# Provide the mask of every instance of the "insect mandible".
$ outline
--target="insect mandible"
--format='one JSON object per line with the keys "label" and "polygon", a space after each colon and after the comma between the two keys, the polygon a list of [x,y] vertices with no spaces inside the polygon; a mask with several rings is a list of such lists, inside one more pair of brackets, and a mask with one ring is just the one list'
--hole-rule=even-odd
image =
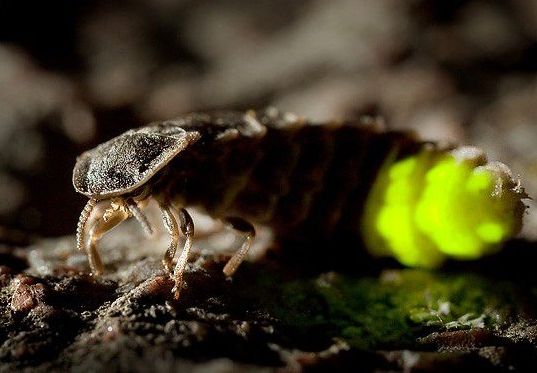
{"label": "insect mandible", "polygon": [[[322,124],[313,124],[302,118],[270,108],[262,111],[197,113],[131,130],[78,156],[73,173],[73,184],[76,191],[89,197],[77,227],[77,248],[86,251],[93,274],[103,273],[103,266],[96,245],[105,233],[128,218],[134,217],[148,234],[153,230],[142,210],[152,198],[161,210],[163,223],[170,236],[170,243],[163,260],[164,267],[175,280],[174,295],[179,297],[183,284],[183,277],[194,235],[194,223],[186,208],[199,207],[214,218],[222,220],[243,236],[242,244],[223,269],[225,276],[232,276],[247,254],[255,235],[253,223],[269,226],[277,237],[302,236],[313,242],[318,238],[332,237],[343,232],[359,235],[372,255],[392,255],[405,265],[434,267],[446,258],[473,259],[492,251],[520,230],[524,206],[522,199],[528,196],[505,164],[488,161],[482,151],[474,147],[444,147],[418,140],[412,133],[384,130],[379,120],[368,118],[357,121],[338,121]],[[107,208],[89,225],[89,218],[98,202]],[[177,263],[173,263],[181,232],[186,238]],[[328,248],[322,255],[331,255]]]}

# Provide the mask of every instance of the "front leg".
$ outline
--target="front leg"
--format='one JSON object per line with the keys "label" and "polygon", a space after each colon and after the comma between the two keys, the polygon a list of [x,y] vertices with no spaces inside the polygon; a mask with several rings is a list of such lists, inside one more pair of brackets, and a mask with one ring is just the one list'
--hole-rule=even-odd
{"label": "front leg", "polygon": [[110,204],[110,206],[89,230],[88,240],[84,245],[92,273],[95,276],[99,276],[103,271],[103,264],[97,249],[97,244],[104,234],[122,222],[130,216],[128,208],[122,199],[113,199]]}

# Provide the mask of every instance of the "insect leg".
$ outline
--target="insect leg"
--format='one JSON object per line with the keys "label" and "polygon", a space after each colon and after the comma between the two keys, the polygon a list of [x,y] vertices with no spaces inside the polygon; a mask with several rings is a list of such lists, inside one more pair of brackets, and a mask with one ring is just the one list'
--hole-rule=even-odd
{"label": "insect leg", "polygon": [[110,206],[104,213],[95,223],[90,229],[88,242],[85,247],[92,273],[96,276],[100,275],[103,271],[103,267],[101,259],[96,247],[97,243],[102,237],[107,232],[122,222],[130,216],[123,200],[117,199],[112,201]]}
{"label": "insect leg", "polygon": [[139,223],[141,225],[144,232],[148,237],[151,237],[153,233],[153,230],[146,216],[142,211],[139,206],[134,200],[130,199],[126,201],[128,206],[129,211],[131,214]]}
{"label": "insect leg", "polygon": [[[164,224],[170,235],[171,239],[170,245],[163,260],[163,263],[167,271],[174,276],[175,286],[172,292],[174,292],[176,298],[178,298],[182,287],[182,277],[188,259],[188,255],[192,245],[192,240],[194,232],[194,225],[191,217],[186,210],[182,208],[179,210],[180,226],[178,226],[177,222],[171,210],[170,206],[164,203],[159,203],[162,214]],[[183,250],[174,269],[172,269],[173,261],[177,247],[179,235],[179,228],[186,238]]]}
{"label": "insect leg", "polygon": [[231,258],[224,267],[223,271],[226,276],[232,276],[246,256],[253,240],[255,237],[255,228],[248,222],[240,218],[236,217],[229,217],[224,219],[224,222],[234,229],[238,231],[244,235],[244,240],[240,248]]}
{"label": "insect leg", "polygon": [[177,222],[173,214],[169,205],[159,202],[159,206],[162,215],[163,223],[170,236],[171,241],[163,259],[163,264],[166,270],[171,274],[173,273],[173,259],[175,255],[178,243],[179,236],[179,232]]}
{"label": "insect leg", "polygon": [[171,291],[175,294],[175,298],[178,299],[182,289],[183,279],[183,274],[187,263],[190,250],[192,246],[192,242],[194,233],[194,224],[192,219],[188,212],[183,208],[179,210],[180,226],[181,232],[185,235],[186,239],[183,249],[175,267],[174,272],[175,288]]}

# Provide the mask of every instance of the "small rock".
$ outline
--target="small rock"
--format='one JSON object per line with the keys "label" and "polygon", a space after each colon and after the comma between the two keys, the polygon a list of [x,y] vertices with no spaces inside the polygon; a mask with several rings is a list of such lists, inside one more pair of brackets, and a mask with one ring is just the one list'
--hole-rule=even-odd
{"label": "small rock", "polygon": [[33,280],[29,280],[29,277],[18,277],[19,281],[16,281],[15,288],[11,300],[11,310],[16,313],[28,313],[44,301],[46,289],[42,283],[32,284]]}

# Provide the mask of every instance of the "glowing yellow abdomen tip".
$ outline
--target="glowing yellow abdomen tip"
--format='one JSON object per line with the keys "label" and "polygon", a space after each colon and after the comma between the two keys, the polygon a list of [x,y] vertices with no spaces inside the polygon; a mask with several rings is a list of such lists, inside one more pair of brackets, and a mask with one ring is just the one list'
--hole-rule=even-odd
{"label": "glowing yellow abdomen tip", "polygon": [[474,259],[496,250],[502,242],[516,234],[520,230],[524,206],[521,200],[527,196],[513,179],[507,166],[498,162],[488,163],[483,153],[474,147],[463,147],[448,153],[425,148],[417,154],[394,162],[387,162],[379,174],[368,197],[362,223],[364,240],[369,251],[375,255],[392,255],[405,265],[413,266],[432,267],[439,265],[447,256],[459,259]]}

